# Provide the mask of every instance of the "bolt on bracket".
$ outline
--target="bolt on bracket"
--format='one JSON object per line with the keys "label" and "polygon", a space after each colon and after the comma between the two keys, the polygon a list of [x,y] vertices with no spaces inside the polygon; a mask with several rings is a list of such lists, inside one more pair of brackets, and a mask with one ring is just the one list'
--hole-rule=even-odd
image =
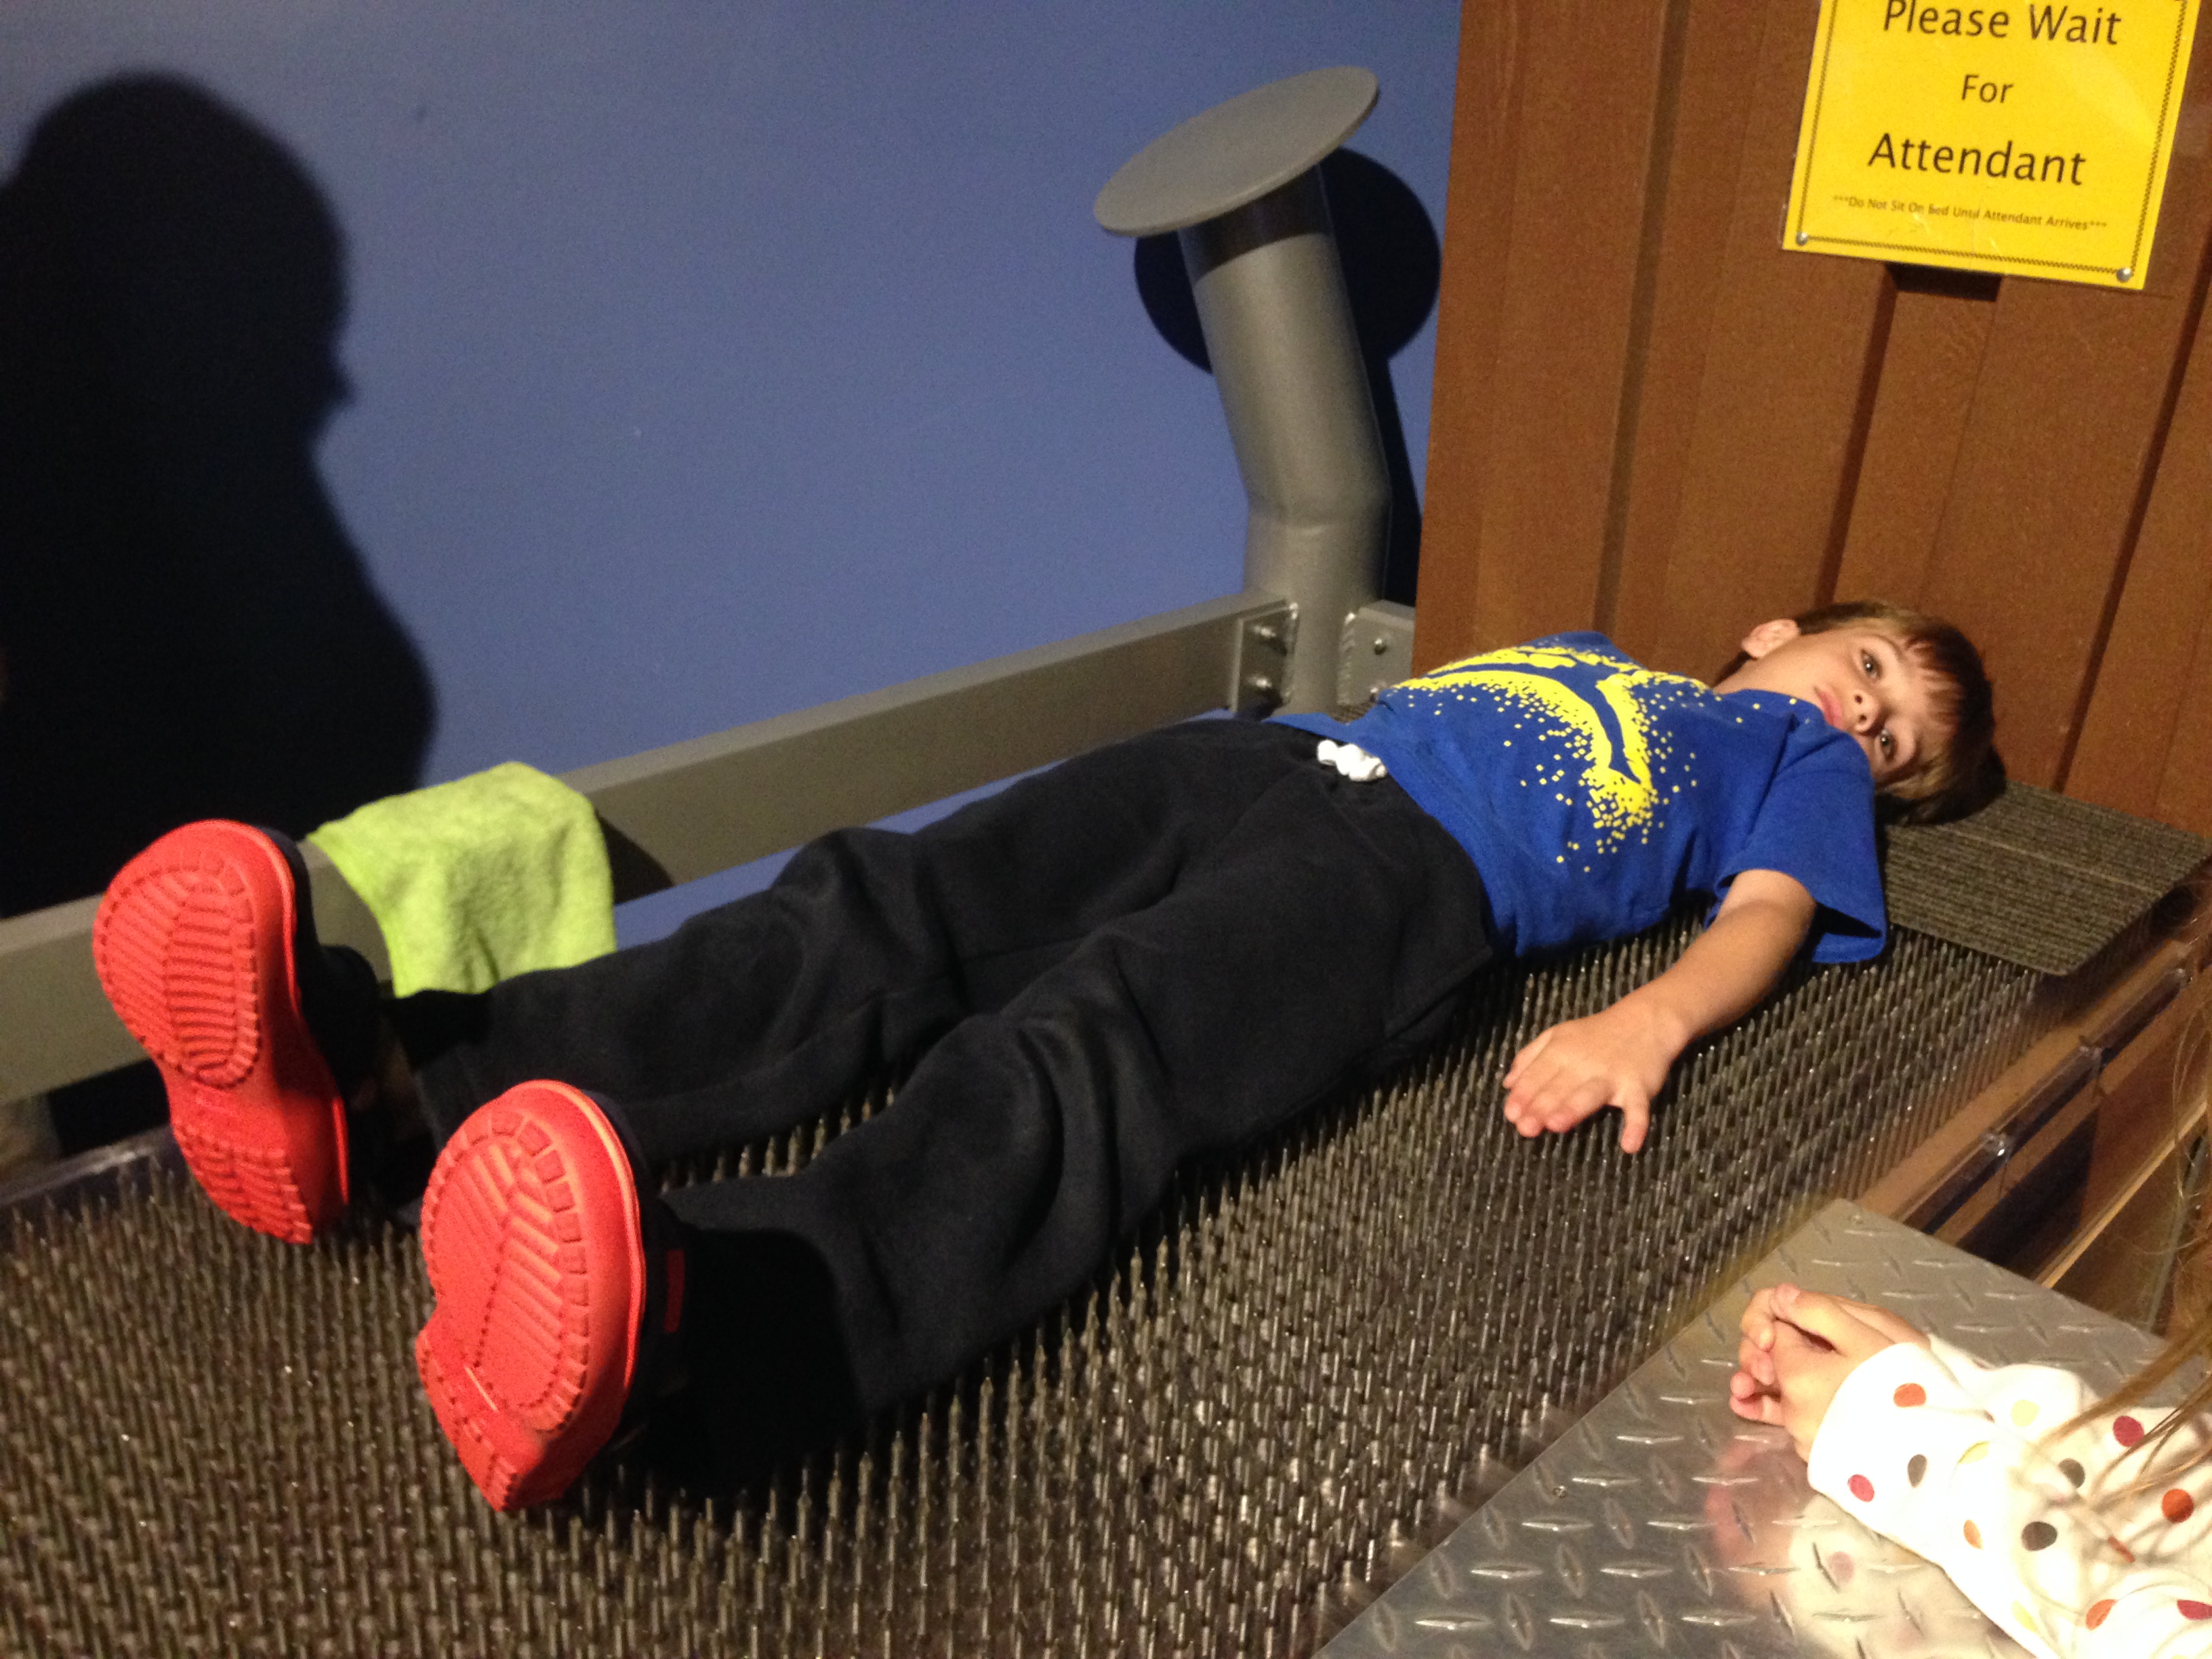
{"label": "bolt on bracket", "polygon": [[1340,639],[1336,695],[1339,707],[1355,708],[1364,705],[1381,690],[1411,677],[1414,612],[1412,607],[1379,599],[1364,605],[1346,617]]}
{"label": "bolt on bracket", "polygon": [[1289,682],[1289,662],[1297,639],[1298,616],[1297,605],[1285,601],[1246,619],[1239,629],[1229,703],[1240,716],[1264,719],[1283,703]]}

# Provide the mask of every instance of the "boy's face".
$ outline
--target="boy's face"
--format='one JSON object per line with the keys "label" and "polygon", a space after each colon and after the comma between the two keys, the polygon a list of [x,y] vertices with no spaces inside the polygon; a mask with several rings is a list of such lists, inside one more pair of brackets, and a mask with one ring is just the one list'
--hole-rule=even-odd
{"label": "boy's face", "polygon": [[1942,737],[1925,673],[1893,636],[1874,625],[1852,625],[1811,635],[1801,632],[1795,622],[1785,619],[1759,624],[1741,643],[1752,660],[1715,688],[1718,691],[1765,690],[1814,703],[1828,724],[1853,736],[1866,753],[1878,791],[1910,775]]}

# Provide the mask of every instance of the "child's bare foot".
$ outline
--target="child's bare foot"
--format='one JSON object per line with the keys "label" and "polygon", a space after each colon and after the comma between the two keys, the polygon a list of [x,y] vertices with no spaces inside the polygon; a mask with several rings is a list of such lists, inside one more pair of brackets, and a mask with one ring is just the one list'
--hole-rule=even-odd
{"label": "child's bare foot", "polygon": [[1927,1344],[1926,1335],[1884,1307],[1807,1291],[1786,1282],[1753,1293],[1742,1316],[1737,1370],[1729,1378],[1729,1405],[1738,1416],[1787,1430],[1800,1455],[1806,1456],[1838,1388],[1858,1363],[1899,1342]]}

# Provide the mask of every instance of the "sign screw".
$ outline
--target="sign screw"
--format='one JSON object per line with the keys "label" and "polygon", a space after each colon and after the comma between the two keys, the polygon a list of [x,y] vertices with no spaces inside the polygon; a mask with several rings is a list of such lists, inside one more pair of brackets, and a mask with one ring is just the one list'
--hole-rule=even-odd
{"label": "sign screw", "polygon": [[2121,267],[2117,272],[2118,279],[2124,283],[2129,281],[2132,275],[2132,267]]}
{"label": "sign screw", "polygon": [[1805,246],[1809,240],[1809,234],[1801,229],[1796,234],[1796,241],[1798,246]]}

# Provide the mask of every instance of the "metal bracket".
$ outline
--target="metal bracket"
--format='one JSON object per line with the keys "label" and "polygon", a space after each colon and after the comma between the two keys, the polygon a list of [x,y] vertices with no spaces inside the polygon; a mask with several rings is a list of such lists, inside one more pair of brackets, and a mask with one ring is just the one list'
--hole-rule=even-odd
{"label": "metal bracket", "polygon": [[1289,658],[1297,639],[1298,613],[1297,605],[1285,600],[1269,610],[1246,619],[1240,629],[1228,702],[1240,717],[1265,718],[1283,703],[1286,694]]}
{"label": "metal bracket", "polygon": [[2147,985],[2128,1006],[2116,1011],[2094,1029],[2083,1031],[2083,1045],[2097,1053],[2103,1060],[2109,1060],[2136,1036],[2189,986],[2191,975],[2187,968],[2177,965]]}
{"label": "metal bracket", "polygon": [[1905,1220],[1918,1231],[1934,1234],[1990,1180],[2005,1176],[2014,1156],[2100,1075],[2105,1058],[2099,1049],[2082,1044],[2070,1050],[2031,1089],[2005,1121],[1980,1136],[1965,1158]]}
{"label": "metal bracket", "polygon": [[1339,707],[1355,708],[1368,702],[1378,691],[1411,677],[1414,612],[1412,607],[1379,599],[1363,606],[1346,618],[1340,640],[1336,696]]}

